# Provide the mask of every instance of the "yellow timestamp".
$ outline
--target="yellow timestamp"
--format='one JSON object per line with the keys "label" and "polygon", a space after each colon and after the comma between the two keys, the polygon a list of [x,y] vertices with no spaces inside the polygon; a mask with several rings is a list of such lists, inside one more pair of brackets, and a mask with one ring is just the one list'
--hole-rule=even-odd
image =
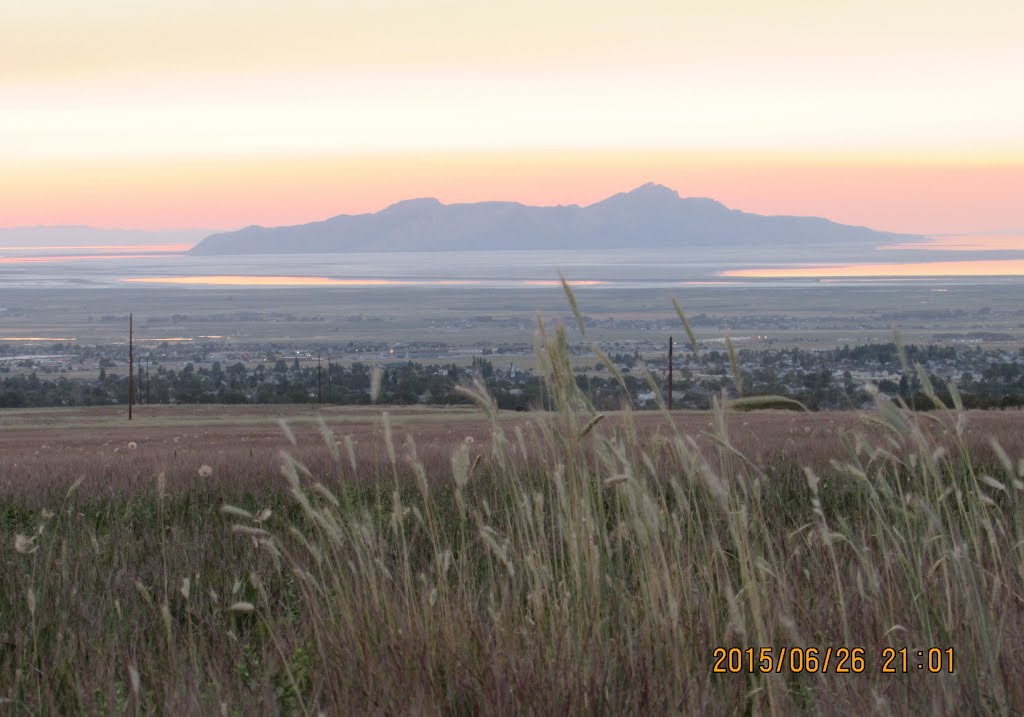
{"label": "yellow timestamp", "polygon": [[750,673],[850,673],[857,674],[877,669],[884,674],[911,673],[950,674],[954,673],[954,649],[935,647],[920,649],[886,647],[879,653],[870,653],[865,647],[787,647],[731,648],[715,647],[712,654],[712,672],[729,674]]}
{"label": "yellow timestamp", "polygon": [[905,647],[900,648],[886,647],[881,652],[881,673],[891,673],[926,672],[931,674],[954,673],[954,651],[953,647],[945,648],[933,647],[925,649],[913,649]]}

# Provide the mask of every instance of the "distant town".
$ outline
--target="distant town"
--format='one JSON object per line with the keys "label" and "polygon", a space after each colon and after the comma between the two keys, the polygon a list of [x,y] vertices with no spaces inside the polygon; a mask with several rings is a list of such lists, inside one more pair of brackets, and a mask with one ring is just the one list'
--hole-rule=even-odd
{"label": "distant town", "polygon": [[[142,404],[247,403],[371,404],[454,404],[467,402],[456,387],[476,377],[485,381],[501,409],[518,410],[545,406],[545,389],[534,367],[532,344],[518,343],[451,346],[441,343],[351,342],[329,346],[289,345],[262,346],[230,344],[216,337],[208,340],[164,341],[135,346],[135,401]],[[824,349],[773,346],[761,336],[736,337],[735,366],[723,341],[702,340],[696,355],[687,344],[677,342],[673,365],[674,408],[706,409],[712,396],[724,390],[734,396],[778,395],[797,400],[811,410],[869,408],[876,392],[922,408],[932,405],[923,395],[917,364],[941,397],[952,400],[946,385],[955,383],[966,407],[992,408],[1024,405],[1024,349],[987,346],[985,336],[950,344],[906,345],[903,364],[897,344],[881,342]],[[0,343],[0,407],[38,407],[124,404],[129,400],[128,345],[122,344],[83,346],[70,341],[45,345]],[[628,404],[640,409],[655,408],[667,390],[667,340],[614,341],[600,346],[610,360],[609,366],[583,344],[569,345],[578,384],[598,410],[613,410]],[[378,396],[371,396],[371,376],[376,367],[381,378]]]}

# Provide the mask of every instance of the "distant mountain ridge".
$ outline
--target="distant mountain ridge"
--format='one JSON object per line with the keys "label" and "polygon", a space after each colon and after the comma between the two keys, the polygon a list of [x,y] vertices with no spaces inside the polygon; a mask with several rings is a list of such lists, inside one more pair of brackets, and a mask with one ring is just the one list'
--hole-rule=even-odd
{"label": "distant mountain ridge", "polygon": [[555,249],[566,250],[690,248],[707,253],[748,250],[792,255],[805,251],[816,259],[849,254],[860,256],[882,244],[923,239],[917,236],[880,232],[814,217],[764,216],[731,209],[710,198],[681,198],[675,190],[650,182],[631,191],[618,194],[587,206],[529,206],[514,202],[489,201],[446,205],[433,198],[403,200],[373,214],[343,215],[302,225],[270,228],[251,226],[237,231],[214,234],[202,240],[190,252],[196,255],[418,251],[455,251]]}

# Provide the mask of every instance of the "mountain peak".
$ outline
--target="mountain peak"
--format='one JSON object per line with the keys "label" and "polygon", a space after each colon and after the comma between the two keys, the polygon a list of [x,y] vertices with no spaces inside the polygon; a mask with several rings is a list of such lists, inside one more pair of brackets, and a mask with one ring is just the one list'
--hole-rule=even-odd
{"label": "mountain peak", "polygon": [[396,213],[415,212],[444,206],[437,198],[414,198],[397,202],[386,207],[382,212],[391,214]]}
{"label": "mountain peak", "polygon": [[631,196],[660,197],[679,199],[679,194],[674,190],[666,186],[652,182],[648,182],[624,194]]}
{"label": "mountain peak", "polygon": [[671,188],[653,182],[649,182],[628,192],[617,193],[591,206],[608,208],[615,207],[644,207],[672,205],[681,200],[679,194]]}

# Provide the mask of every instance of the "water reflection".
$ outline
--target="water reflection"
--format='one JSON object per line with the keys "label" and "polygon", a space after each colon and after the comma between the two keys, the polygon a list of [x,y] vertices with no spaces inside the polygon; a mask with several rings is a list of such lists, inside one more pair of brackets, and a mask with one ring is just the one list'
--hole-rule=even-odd
{"label": "water reflection", "polygon": [[727,277],[762,278],[844,278],[877,277],[994,276],[1024,275],[1024,260],[987,260],[983,261],[954,261],[911,263],[869,263],[832,266],[810,266],[771,268],[739,269],[722,271],[720,275]]}
{"label": "water reflection", "polygon": [[[244,286],[342,286],[357,287],[400,286],[471,286],[494,285],[550,286],[560,286],[560,280],[491,280],[467,279],[396,279],[374,278],[338,278],[307,276],[255,276],[233,275],[211,275],[207,276],[141,277],[120,279],[124,283],[144,283],[190,285]],[[573,286],[597,286],[607,282],[594,280],[570,281]]]}
{"label": "water reflection", "polygon": [[64,255],[27,256],[0,256],[0,264],[42,264],[75,261],[95,261],[100,260],[154,258],[169,256],[177,256],[179,252],[150,252],[146,253],[98,254]]}
{"label": "water reflection", "polygon": [[11,342],[54,342],[75,341],[75,338],[61,337],[0,337],[0,341]]}
{"label": "water reflection", "polygon": [[924,250],[947,251],[1024,251],[1024,234],[964,234],[960,235],[942,235],[929,237],[927,242],[914,242],[880,246],[879,250]]}

